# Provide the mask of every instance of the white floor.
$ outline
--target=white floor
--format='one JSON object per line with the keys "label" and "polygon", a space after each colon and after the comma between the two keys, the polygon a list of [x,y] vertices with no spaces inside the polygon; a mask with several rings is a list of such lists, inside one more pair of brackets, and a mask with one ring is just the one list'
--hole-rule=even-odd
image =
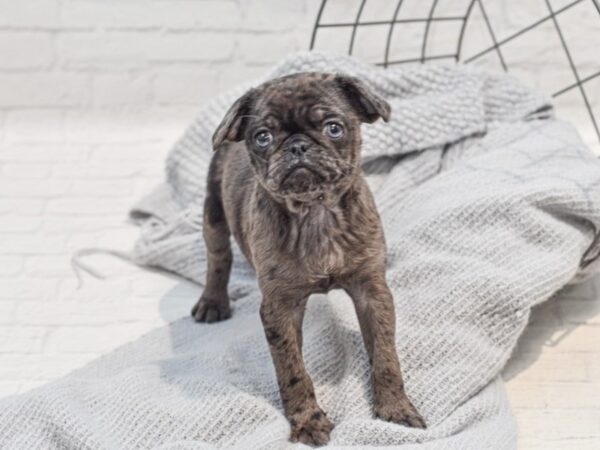
{"label": "white floor", "polygon": [[[69,113],[49,111],[14,113],[0,118],[0,396],[21,393],[57,378],[95,358],[149,331],[186,315],[199,292],[198,286],[141,270],[109,257],[96,257],[88,259],[108,277],[103,281],[86,277],[84,286],[78,290],[69,263],[70,254],[81,247],[98,246],[127,250],[137,235],[137,229],[126,222],[126,213],[129,206],[162,179],[162,163],[167,151],[194,112],[178,109],[115,117],[98,113]],[[566,292],[538,308],[510,363],[504,372],[511,400],[519,421],[522,449],[600,449],[600,282],[590,282]]]}

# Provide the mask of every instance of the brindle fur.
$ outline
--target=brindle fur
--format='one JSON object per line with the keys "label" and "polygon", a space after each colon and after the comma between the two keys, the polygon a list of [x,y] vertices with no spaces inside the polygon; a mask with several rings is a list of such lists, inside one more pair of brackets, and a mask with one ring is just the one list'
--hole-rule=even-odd
{"label": "brindle fur", "polygon": [[[316,401],[313,385],[302,360],[302,323],[308,296],[338,288],[346,290],[353,300],[372,369],[375,415],[385,420],[414,427],[425,427],[424,421],[406,396],[394,342],[395,322],[393,300],[385,279],[385,244],[380,218],[360,167],[360,123],[389,118],[390,106],[357,79],[341,75],[303,73],[273,80],[249,91],[231,107],[212,138],[215,153],[210,166],[204,212],[204,236],[208,252],[208,271],[204,292],[191,313],[198,322],[215,322],[231,316],[227,287],[232,261],[230,234],[234,236],[243,253],[255,270],[263,297],[260,314],[275,367],[285,413],[291,425],[291,440],[316,445],[327,444],[333,425]],[[275,138],[267,150],[259,150],[253,138],[258,127],[267,127]],[[323,132],[324,121],[333,119],[344,126],[345,134],[340,140],[329,139]]]}

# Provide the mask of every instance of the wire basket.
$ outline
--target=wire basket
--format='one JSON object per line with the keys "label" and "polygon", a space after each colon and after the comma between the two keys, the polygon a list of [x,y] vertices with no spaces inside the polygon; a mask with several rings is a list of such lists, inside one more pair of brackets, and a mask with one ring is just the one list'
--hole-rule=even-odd
{"label": "wire basket", "polygon": [[310,49],[325,49],[357,56],[384,67],[395,65],[436,61],[471,63],[488,66],[492,65],[515,74],[537,88],[552,95],[560,112],[577,124],[588,142],[600,143],[600,128],[598,119],[600,112],[600,0],[502,0],[322,0],[313,30],[310,45]]}

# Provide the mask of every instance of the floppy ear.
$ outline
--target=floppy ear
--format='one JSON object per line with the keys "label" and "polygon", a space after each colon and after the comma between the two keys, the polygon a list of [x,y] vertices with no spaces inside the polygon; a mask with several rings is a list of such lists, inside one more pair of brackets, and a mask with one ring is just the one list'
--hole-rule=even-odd
{"label": "floppy ear", "polygon": [[217,150],[222,145],[224,141],[230,141],[237,142],[243,140],[247,119],[246,115],[249,113],[254,91],[252,89],[237,100],[234,103],[227,112],[214,133],[212,138],[213,150]]}
{"label": "floppy ear", "polygon": [[386,122],[389,120],[391,109],[390,105],[382,98],[375,93],[370,88],[357,78],[344,75],[336,75],[334,80],[338,85],[346,97],[357,112],[363,122],[372,123],[381,117]]}

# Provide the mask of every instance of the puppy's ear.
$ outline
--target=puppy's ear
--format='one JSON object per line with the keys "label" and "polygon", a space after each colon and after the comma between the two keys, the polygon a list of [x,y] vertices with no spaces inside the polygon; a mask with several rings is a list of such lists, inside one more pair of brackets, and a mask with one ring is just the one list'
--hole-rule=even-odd
{"label": "puppy's ear", "polygon": [[246,125],[248,121],[246,115],[249,113],[254,94],[254,90],[252,89],[238,99],[234,103],[227,112],[214,133],[212,138],[213,150],[217,150],[222,145],[224,141],[230,141],[237,142],[243,140]]}
{"label": "puppy's ear", "polygon": [[381,117],[386,122],[389,120],[391,109],[390,105],[382,98],[375,93],[370,88],[357,78],[345,75],[336,75],[334,80],[341,89],[343,93],[357,112],[363,122],[372,123]]}

